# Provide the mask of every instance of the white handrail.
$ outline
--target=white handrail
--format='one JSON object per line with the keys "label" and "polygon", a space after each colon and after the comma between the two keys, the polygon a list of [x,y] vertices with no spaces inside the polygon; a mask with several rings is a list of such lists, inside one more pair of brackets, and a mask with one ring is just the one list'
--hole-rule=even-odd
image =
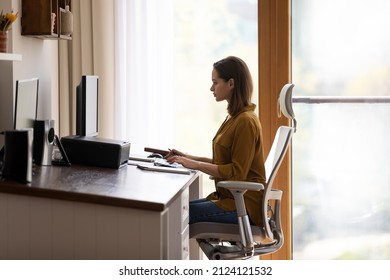
{"label": "white handrail", "polygon": [[324,103],[390,103],[390,96],[297,96],[293,97],[293,103],[319,104]]}

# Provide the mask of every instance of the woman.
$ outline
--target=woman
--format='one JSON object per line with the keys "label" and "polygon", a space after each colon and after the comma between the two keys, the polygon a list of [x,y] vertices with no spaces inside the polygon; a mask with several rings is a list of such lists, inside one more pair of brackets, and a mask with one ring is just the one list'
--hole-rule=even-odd
{"label": "woman", "polygon": [[[258,116],[254,112],[256,106],[251,101],[253,86],[251,75],[247,66],[244,61],[236,57],[231,56],[214,63],[212,73],[212,85],[210,89],[218,102],[227,100],[227,105],[228,116],[217,132],[213,140],[213,159],[188,155],[174,149],[167,155],[167,160],[171,163],[175,162],[181,164],[185,167],[198,170],[210,175],[214,178],[216,184],[220,181],[249,181],[265,183],[265,173],[262,144],[262,132]],[[190,202],[190,223],[203,222],[215,222],[238,223],[234,200],[229,190],[217,187],[215,192],[211,193],[207,198]],[[247,210],[251,222],[262,227],[260,204],[262,197],[262,192],[252,191],[247,191],[244,196]]]}

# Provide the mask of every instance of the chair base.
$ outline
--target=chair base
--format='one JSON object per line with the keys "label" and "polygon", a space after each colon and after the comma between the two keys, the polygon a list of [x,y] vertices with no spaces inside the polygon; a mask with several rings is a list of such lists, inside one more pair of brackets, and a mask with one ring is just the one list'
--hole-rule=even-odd
{"label": "chair base", "polygon": [[234,242],[223,241],[210,239],[209,240],[203,239],[197,239],[199,246],[202,250],[209,260],[241,260],[258,259],[259,256],[268,254],[276,252],[283,244],[283,240],[276,240],[270,243],[261,244],[259,243],[255,243],[252,252],[246,253],[241,243],[239,242],[236,243]]}
{"label": "chair base", "polygon": [[200,247],[209,260],[228,260],[226,259],[233,260],[243,259],[247,258],[243,256],[243,250],[239,245],[225,241],[223,242],[217,242],[219,241],[214,242],[211,240],[196,239]]}
{"label": "chair base", "polygon": [[198,223],[190,224],[190,238],[196,239],[200,247],[209,260],[234,260],[236,259],[245,260],[253,258],[258,258],[258,256],[276,252],[283,244],[283,234],[281,230],[275,229],[273,231],[273,241],[265,237],[265,229],[252,225],[251,228],[254,240],[252,250],[246,251],[240,240],[239,231],[239,226],[235,224],[215,223],[209,222],[202,222]]}

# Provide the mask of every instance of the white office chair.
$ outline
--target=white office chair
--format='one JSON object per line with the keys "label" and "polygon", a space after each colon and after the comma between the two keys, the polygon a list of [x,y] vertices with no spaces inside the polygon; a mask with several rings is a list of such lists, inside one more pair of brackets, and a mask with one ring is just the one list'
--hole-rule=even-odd
{"label": "white office chair", "polygon": [[[230,224],[210,222],[203,222],[195,223],[190,225],[190,238],[196,239],[201,249],[209,259],[248,259],[257,256],[275,252],[282,247],[284,240],[281,224],[281,216],[280,207],[282,195],[282,191],[277,189],[273,189],[272,186],[278,170],[291,142],[292,136],[296,129],[296,122],[292,106],[292,94],[293,84],[286,84],[282,89],[280,93],[278,102],[281,113],[292,121],[292,126],[282,126],[278,128],[275,138],[268,156],[265,163],[266,175],[266,186],[259,183],[238,181],[222,181],[218,183],[218,187],[223,187],[230,190],[234,198],[236,206],[238,218],[238,224]],[[255,225],[251,225],[246,211],[244,199],[244,194],[247,190],[264,191],[263,201],[260,202],[264,227],[261,228]]]}

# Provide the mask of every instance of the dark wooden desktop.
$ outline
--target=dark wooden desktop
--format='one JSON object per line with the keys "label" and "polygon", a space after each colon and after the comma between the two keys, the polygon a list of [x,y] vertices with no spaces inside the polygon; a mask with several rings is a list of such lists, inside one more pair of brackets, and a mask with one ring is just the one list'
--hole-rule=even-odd
{"label": "dark wooden desktop", "polygon": [[116,169],[72,165],[71,167],[51,166],[34,166],[32,184],[26,184],[4,179],[0,179],[0,259],[180,259],[189,257],[188,224],[188,201],[200,196],[200,183],[199,172],[188,175],[143,171],[134,166],[126,166]]}

